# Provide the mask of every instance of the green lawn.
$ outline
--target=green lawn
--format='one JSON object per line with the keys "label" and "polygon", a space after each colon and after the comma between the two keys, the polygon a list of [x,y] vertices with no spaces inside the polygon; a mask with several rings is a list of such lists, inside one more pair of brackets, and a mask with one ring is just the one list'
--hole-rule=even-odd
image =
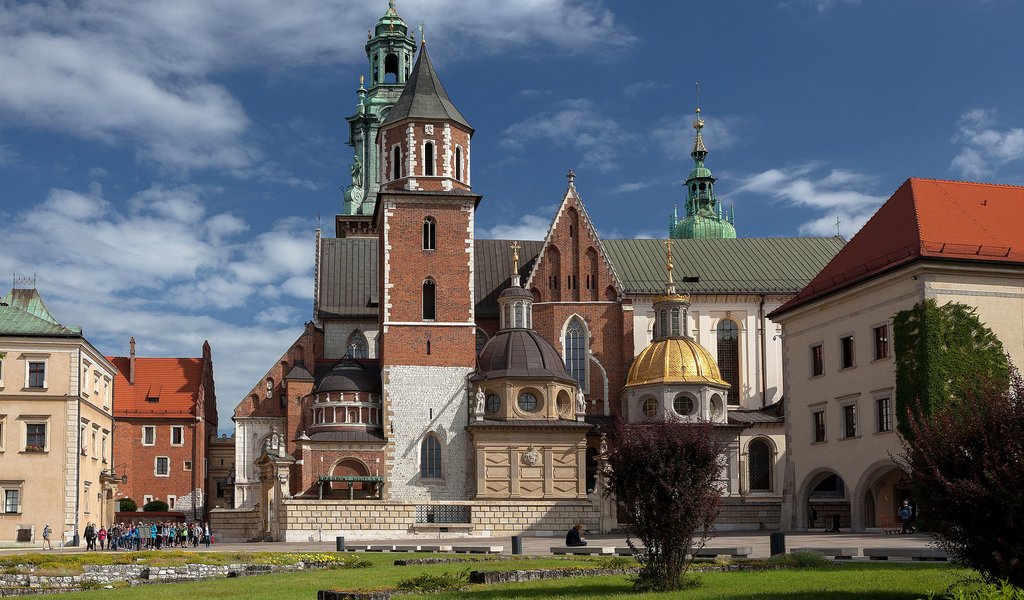
{"label": "green lawn", "polygon": [[[644,598],[682,597],[687,599],[842,600],[868,599],[887,600],[914,600],[927,597],[928,591],[943,592],[952,584],[971,577],[974,572],[945,565],[913,564],[852,563],[834,567],[763,571],[701,573],[701,587],[674,594],[632,594],[630,580],[621,576],[555,580],[498,586],[473,586],[472,591],[474,598],[504,599],[519,598],[525,599]],[[78,599],[117,600],[150,600],[154,597],[193,597],[208,600],[224,599],[313,600],[320,589],[356,589],[394,586],[399,580],[421,574],[461,571],[467,568],[490,570],[601,565],[601,559],[545,559],[396,567],[392,562],[397,558],[411,558],[415,555],[359,554],[374,564],[368,568],[333,570],[213,580],[194,583],[148,585],[122,589],[90,591],[61,596]],[[463,598],[466,592],[405,597],[414,598]]]}

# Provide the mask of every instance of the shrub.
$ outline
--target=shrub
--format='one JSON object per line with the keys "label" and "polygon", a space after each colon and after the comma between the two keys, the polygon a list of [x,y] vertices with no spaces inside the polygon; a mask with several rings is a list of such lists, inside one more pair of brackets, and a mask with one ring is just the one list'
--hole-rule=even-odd
{"label": "shrub", "polygon": [[802,568],[803,567],[823,567],[831,565],[830,561],[820,554],[812,551],[801,550],[790,553],[774,555],[767,560],[768,564],[773,565]]}
{"label": "shrub", "polygon": [[922,517],[929,529],[937,535],[937,544],[953,558],[976,569],[991,583],[1003,580],[1016,587],[1024,587],[1024,466],[1024,388],[1019,373],[1013,373],[1009,391],[998,383],[981,383],[961,401],[927,415],[915,410],[907,410],[904,418],[912,436],[901,436],[902,451],[898,458],[911,478],[923,508]]}
{"label": "shrub", "polygon": [[138,506],[136,502],[132,498],[128,497],[119,500],[120,504],[120,510],[126,512],[133,512],[138,510]]}
{"label": "shrub", "polygon": [[717,483],[723,446],[708,423],[694,424],[667,422],[627,424],[620,421],[617,426],[615,448],[608,458],[609,465],[607,494],[613,495],[633,522],[625,526],[629,535],[626,542],[633,548],[633,535],[646,547],[646,552],[636,555],[641,570],[633,582],[636,590],[676,590],[684,586],[686,574],[693,560],[686,555],[704,546],[711,525],[717,513],[721,491]]}
{"label": "shrub", "polygon": [[153,500],[143,505],[143,512],[164,512],[168,511],[168,505],[166,502],[159,500]]}
{"label": "shrub", "polygon": [[469,584],[469,568],[459,572],[448,572],[437,574],[422,573],[414,577],[399,581],[397,585],[398,589],[410,592],[437,592],[458,590]]}

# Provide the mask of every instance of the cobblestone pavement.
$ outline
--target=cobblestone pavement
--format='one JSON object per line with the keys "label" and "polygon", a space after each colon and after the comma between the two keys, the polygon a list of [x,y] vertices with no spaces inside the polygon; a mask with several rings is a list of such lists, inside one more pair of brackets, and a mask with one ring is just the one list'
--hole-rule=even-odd
{"label": "cobblestone pavement", "polygon": [[[887,535],[879,533],[847,533],[802,532],[786,534],[786,549],[805,547],[841,547],[862,549],[868,547],[916,548],[929,547],[932,537],[923,534],[901,535]],[[441,537],[424,535],[411,535],[403,538],[375,539],[347,539],[348,543],[371,544],[402,544],[406,545],[429,544],[483,545],[502,545],[505,553],[511,553],[511,537]],[[324,542],[292,542],[217,543],[211,546],[210,551],[267,552],[311,552],[334,551],[335,539],[325,537]],[[720,533],[708,540],[707,547],[752,547],[754,557],[767,557],[769,553],[769,532],[765,531]],[[563,538],[559,537],[523,537],[523,554],[541,555],[550,553],[549,547],[563,545]],[[625,538],[621,535],[594,535],[586,537],[592,546],[626,546]],[[22,548],[16,549],[4,548],[0,553],[35,551],[40,549]],[[52,552],[81,552],[82,548],[56,549]],[[199,552],[207,550],[200,545]]]}

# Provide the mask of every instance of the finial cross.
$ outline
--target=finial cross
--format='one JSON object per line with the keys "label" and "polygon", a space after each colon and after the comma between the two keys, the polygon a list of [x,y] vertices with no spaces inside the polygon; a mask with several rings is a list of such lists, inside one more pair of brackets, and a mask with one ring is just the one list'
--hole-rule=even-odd
{"label": "finial cross", "polygon": [[418,26],[418,28],[420,35],[421,40],[421,44],[425,44],[426,43],[425,32],[425,25],[426,24],[422,23]]}
{"label": "finial cross", "polygon": [[573,170],[571,169],[570,168],[566,176],[570,185],[574,183],[575,174]]}
{"label": "finial cross", "polygon": [[510,247],[513,251],[514,272],[518,274],[519,268],[519,250],[521,247],[518,241],[514,241]]}
{"label": "finial cross", "polygon": [[666,239],[665,242],[667,263],[668,273],[668,283],[670,286],[674,285],[673,276],[673,272],[672,239]]}
{"label": "finial cross", "polygon": [[837,237],[841,236],[840,230],[841,220],[840,216],[836,215],[836,219]]}

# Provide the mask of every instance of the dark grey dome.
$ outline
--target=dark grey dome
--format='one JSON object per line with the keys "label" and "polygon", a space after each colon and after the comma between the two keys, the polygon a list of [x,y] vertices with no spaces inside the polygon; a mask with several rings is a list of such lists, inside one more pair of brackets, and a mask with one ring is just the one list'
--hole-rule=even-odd
{"label": "dark grey dome", "polygon": [[500,293],[498,297],[499,299],[524,299],[532,302],[534,299],[533,294],[524,288],[517,286],[512,286],[507,288]]}
{"label": "dark grey dome", "polygon": [[379,373],[376,369],[366,366],[358,362],[350,360],[343,360],[338,363],[325,375],[321,379],[314,389],[314,393],[341,391],[347,392],[351,391],[374,392],[379,393],[381,389],[381,383]]}
{"label": "dark grey dome", "polygon": [[476,380],[510,377],[555,379],[575,384],[574,379],[566,372],[563,360],[554,347],[533,330],[523,329],[511,329],[500,331],[488,341],[482,350],[478,359],[479,371],[472,379]]}

